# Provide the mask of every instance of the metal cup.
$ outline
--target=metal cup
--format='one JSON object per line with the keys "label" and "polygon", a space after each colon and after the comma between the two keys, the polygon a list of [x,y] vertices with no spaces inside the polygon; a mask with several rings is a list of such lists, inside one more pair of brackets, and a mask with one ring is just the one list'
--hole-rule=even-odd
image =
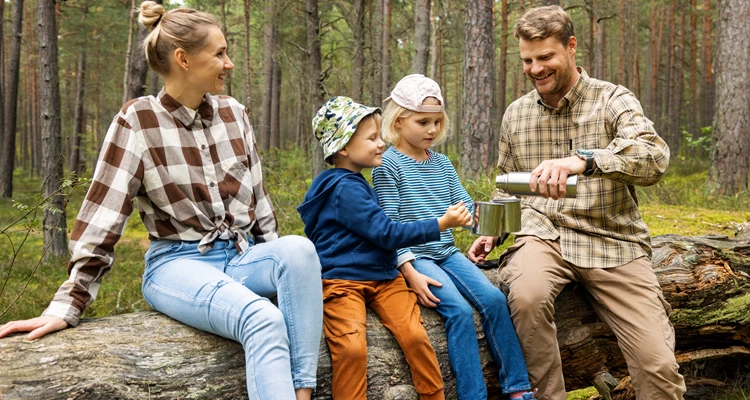
{"label": "metal cup", "polygon": [[521,216],[520,199],[514,198],[508,198],[506,199],[497,199],[490,202],[475,202],[475,211],[474,222],[472,226],[472,233],[477,235],[488,236],[500,236],[506,233],[519,232],[521,227]]}

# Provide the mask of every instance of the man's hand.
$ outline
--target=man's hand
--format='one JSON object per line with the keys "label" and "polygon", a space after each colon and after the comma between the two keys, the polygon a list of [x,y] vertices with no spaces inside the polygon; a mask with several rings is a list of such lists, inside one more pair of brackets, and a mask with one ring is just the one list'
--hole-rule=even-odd
{"label": "man's hand", "polygon": [[538,192],[542,197],[556,199],[566,197],[567,179],[569,175],[580,174],[584,172],[586,166],[586,162],[577,156],[570,156],[570,157],[548,160],[542,162],[532,171],[529,185],[532,192]]}
{"label": "man's hand", "polygon": [[30,332],[27,336],[27,340],[33,340],[50,333],[64,329],[69,325],[63,319],[51,316],[42,316],[40,317],[17,321],[11,321],[0,327],[0,338],[12,333],[23,332]]}
{"label": "man's hand", "polygon": [[497,237],[487,236],[482,236],[475,240],[468,252],[467,255],[470,261],[476,263],[484,261],[487,255],[494,249]]}

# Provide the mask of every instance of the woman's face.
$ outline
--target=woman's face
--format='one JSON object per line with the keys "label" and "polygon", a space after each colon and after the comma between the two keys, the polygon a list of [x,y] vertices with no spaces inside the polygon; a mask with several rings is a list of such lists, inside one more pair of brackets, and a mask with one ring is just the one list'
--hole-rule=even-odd
{"label": "woman's face", "polygon": [[227,47],[225,38],[221,30],[215,26],[208,27],[206,46],[192,54],[185,55],[188,65],[185,76],[189,83],[196,88],[198,92],[215,94],[220,93],[224,90],[224,83],[228,71],[234,68],[234,65],[226,53]]}

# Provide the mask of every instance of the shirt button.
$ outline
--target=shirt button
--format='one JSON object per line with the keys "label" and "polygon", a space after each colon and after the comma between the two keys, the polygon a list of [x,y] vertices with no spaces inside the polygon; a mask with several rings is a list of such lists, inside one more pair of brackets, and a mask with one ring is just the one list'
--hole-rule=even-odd
{"label": "shirt button", "polygon": [[204,150],[206,149],[206,145],[204,143],[202,146],[201,144],[201,149]]}
{"label": "shirt button", "polygon": [[210,182],[209,186],[212,187],[216,186],[215,185],[215,183],[214,182]]}

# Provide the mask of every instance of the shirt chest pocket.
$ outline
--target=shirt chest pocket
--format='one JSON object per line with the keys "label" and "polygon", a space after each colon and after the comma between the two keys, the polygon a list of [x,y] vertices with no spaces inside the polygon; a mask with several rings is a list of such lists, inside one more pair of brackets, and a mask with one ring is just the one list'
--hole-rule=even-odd
{"label": "shirt chest pocket", "polygon": [[221,166],[223,175],[222,184],[222,189],[226,190],[226,193],[222,193],[223,197],[226,195],[232,197],[236,197],[243,189],[247,191],[252,191],[253,181],[248,161],[246,157],[232,157],[234,158],[222,162]]}
{"label": "shirt chest pocket", "polygon": [[614,138],[613,131],[602,112],[597,113],[593,112],[585,118],[581,118],[576,120],[573,125],[571,143],[572,143],[571,150],[582,149],[605,149]]}

